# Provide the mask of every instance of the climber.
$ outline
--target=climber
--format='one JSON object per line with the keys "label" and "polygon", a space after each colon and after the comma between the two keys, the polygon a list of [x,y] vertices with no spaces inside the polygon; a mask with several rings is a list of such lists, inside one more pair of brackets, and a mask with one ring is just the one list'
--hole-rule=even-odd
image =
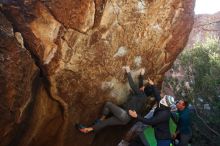
{"label": "climber", "polygon": [[[94,125],[90,127],[87,127],[81,124],[78,124],[76,125],[79,130],[83,133],[88,133],[92,131],[98,131],[107,126],[118,125],[124,125],[128,123],[131,119],[131,118],[128,113],[128,110],[134,110],[138,112],[138,113],[142,110],[145,103],[146,103],[147,97],[147,96],[151,95],[154,88],[155,87],[151,85],[149,86],[144,86],[143,83],[143,76],[145,72],[145,70],[143,69],[141,69],[139,81],[139,89],[134,83],[133,79],[132,79],[129,66],[122,67],[125,71],[127,75],[129,84],[133,92],[134,93],[130,96],[129,97],[127,102],[121,107],[111,102],[107,102],[104,106],[102,114],[103,114],[101,118],[97,120],[96,121]],[[106,118],[110,113],[114,116],[107,118]]]}
{"label": "climber", "polygon": [[[144,124],[151,125],[154,127],[155,131],[155,137],[157,141],[157,146],[170,146],[171,140],[171,136],[169,126],[169,122],[171,115],[170,107],[175,104],[174,99],[174,97],[167,95],[163,96],[162,100],[160,97],[159,91],[157,91],[157,88],[153,88],[154,90],[153,89],[154,96],[157,102],[157,106],[155,110],[152,118],[146,119],[148,118],[143,118],[137,114],[138,113],[134,110],[129,110],[129,115],[134,118],[144,123]],[[133,140],[129,146],[145,146],[139,136],[134,141]],[[154,84],[151,80],[149,84],[154,85]]]}
{"label": "climber", "polygon": [[190,112],[188,106],[188,102],[185,100],[178,100],[180,101],[176,102],[176,106],[178,110],[179,119],[177,123],[177,130],[175,134],[174,133],[173,138],[179,137],[179,144],[176,145],[179,146],[188,146],[188,144],[192,136],[191,122],[190,117]]}

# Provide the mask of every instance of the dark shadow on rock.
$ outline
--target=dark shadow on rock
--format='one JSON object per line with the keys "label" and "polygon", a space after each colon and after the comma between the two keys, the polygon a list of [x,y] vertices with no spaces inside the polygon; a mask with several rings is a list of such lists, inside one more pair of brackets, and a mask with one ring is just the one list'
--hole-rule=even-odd
{"label": "dark shadow on rock", "polygon": [[23,121],[23,122],[18,125],[16,130],[16,134],[12,139],[9,145],[7,146],[15,146],[19,145],[20,141],[25,133],[29,126],[29,122],[32,117],[32,115],[34,107],[35,101],[37,94],[37,93],[39,89],[42,84],[42,79],[40,78],[39,71],[36,75],[35,79],[33,80],[32,89],[32,97],[31,102],[28,106],[26,112],[25,110],[25,115],[27,115]]}

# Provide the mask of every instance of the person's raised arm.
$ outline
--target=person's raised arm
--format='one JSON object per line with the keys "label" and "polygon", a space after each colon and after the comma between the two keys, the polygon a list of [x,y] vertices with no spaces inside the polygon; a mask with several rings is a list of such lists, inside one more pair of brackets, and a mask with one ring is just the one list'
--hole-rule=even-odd
{"label": "person's raised arm", "polygon": [[132,78],[130,71],[130,67],[129,66],[126,66],[122,68],[125,69],[125,70],[127,74],[129,84],[131,88],[135,93],[136,94],[140,93],[139,92],[139,89],[138,88],[135,84]]}
{"label": "person's raised arm", "polygon": [[144,79],[145,69],[143,68],[141,68],[139,79],[139,88],[140,88],[144,86]]}
{"label": "person's raised arm", "polygon": [[153,81],[152,80],[148,78],[148,81],[153,91],[153,94],[158,104],[159,104],[161,97],[160,98],[160,93],[156,86],[155,86]]}
{"label": "person's raised arm", "polygon": [[134,118],[137,118],[139,122],[140,121],[144,123],[144,124],[151,125],[155,125],[162,122],[167,120],[167,117],[170,117],[166,114],[171,114],[164,111],[161,111],[161,113],[156,115],[149,119],[144,118],[138,115],[137,115],[136,111],[129,110],[129,115]]}

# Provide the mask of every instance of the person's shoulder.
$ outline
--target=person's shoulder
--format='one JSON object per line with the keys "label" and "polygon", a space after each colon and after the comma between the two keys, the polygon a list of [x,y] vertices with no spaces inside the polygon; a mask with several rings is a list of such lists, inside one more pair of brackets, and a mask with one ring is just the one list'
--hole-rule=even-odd
{"label": "person's shoulder", "polygon": [[163,108],[160,113],[163,114],[167,115],[171,115],[171,112],[169,108]]}
{"label": "person's shoulder", "polygon": [[189,113],[190,111],[188,107],[187,106],[184,110],[184,113]]}

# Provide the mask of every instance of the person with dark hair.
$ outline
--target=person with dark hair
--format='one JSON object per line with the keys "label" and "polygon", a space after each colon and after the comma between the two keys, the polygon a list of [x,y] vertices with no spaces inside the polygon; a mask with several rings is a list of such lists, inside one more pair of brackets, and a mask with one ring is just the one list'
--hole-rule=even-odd
{"label": "person with dark hair", "polygon": [[189,140],[190,140],[192,136],[191,121],[190,116],[190,112],[188,106],[188,101],[184,100],[179,100],[176,104],[177,110],[178,108],[179,119],[177,123],[177,130],[175,134],[173,136],[175,139],[178,135],[179,139],[179,144],[178,142],[177,146],[188,146]]}
{"label": "person with dark hair", "polygon": [[[132,90],[133,94],[130,96],[129,97],[126,103],[121,107],[111,102],[107,102],[104,106],[102,113],[102,117],[100,119],[96,120],[95,124],[93,126],[87,127],[81,124],[78,124],[76,125],[80,132],[84,133],[88,133],[94,131],[98,131],[102,129],[107,126],[120,125],[124,125],[131,121],[131,118],[128,113],[129,110],[134,110],[138,112],[139,113],[142,111],[147,99],[147,95],[148,97],[152,92],[154,90],[154,86],[151,85],[146,87],[146,86],[143,85],[143,76],[145,72],[145,70],[143,69],[141,69],[139,81],[139,87],[135,85],[130,72],[130,68],[127,66],[123,67],[123,68],[127,74],[129,84]],[[112,116],[108,118],[105,118],[110,114],[112,114]]]}
{"label": "person with dark hair", "polygon": [[[135,118],[139,121],[143,122],[144,124],[151,125],[154,127],[155,133],[155,137],[157,141],[157,146],[170,146],[171,140],[171,136],[169,126],[169,122],[171,115],[170,107],[175,104],[174,99],[175,98],[169,95],[165,95],[162,99],[158,91],[155,87],[153,92],[154,94],[154,96],[157,102],[157,106],[152,117],[148,119],[146,118],[144,118],[137,114],[137,112],[133,110],[129,110],[129,115],[134,118]],[[145,144],[141,141],[140,137],[137,137],[134,142],[133,140],[129,146],[145,146]],[[150,80],[150,84],[153,85],[155,84]]]}

